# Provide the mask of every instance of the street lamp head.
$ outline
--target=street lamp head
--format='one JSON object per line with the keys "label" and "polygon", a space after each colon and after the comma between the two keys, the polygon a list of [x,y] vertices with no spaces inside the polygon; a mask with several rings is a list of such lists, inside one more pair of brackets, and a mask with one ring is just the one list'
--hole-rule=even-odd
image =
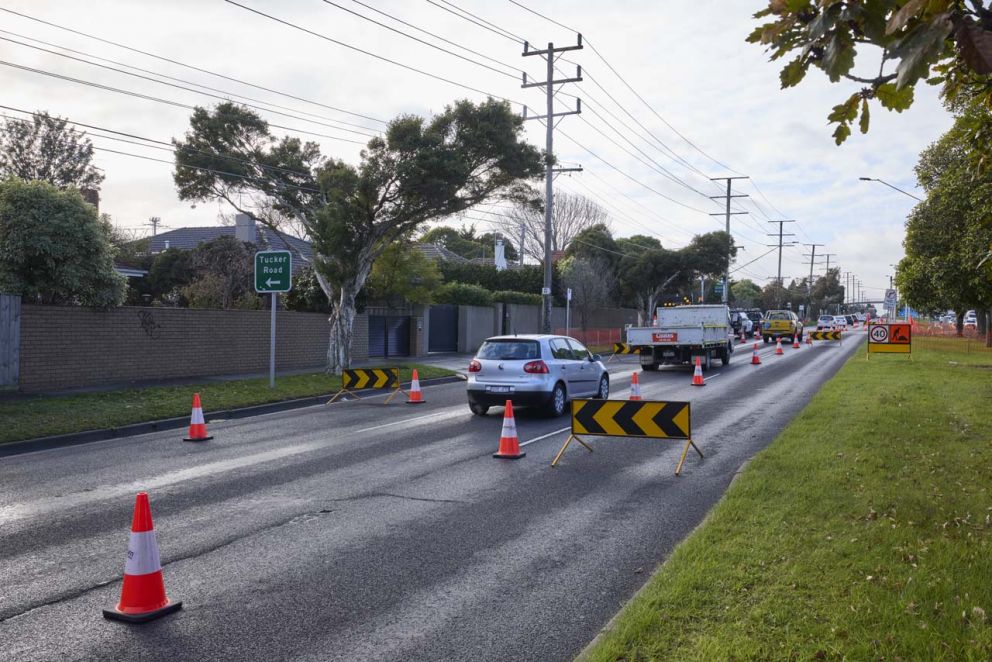
{"label": "street lamp head", "polygon": [[874,179],[869,177],[865,177],[863,176],[859,178],[859,179],[863,181],[874,181]]}

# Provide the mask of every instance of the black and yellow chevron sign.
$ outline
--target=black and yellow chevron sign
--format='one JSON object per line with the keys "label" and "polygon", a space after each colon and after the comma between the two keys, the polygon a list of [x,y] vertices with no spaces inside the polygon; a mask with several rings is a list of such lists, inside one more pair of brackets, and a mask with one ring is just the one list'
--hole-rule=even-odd
{"label": "black and yellow chevron sign", "polygon": [[691,438],[690,409],[690,402],[633,401],[623,400],[572,400],[572,435],[586,435],[677,439],[687,439]]}
{"label": "black and yellow chevron sign", "polygon": [[342,385],[344,389],[376,389],[399,388],[399,368],[384,369],[380,368],[373,369],[347,369],[342,371]]}
{"label": "black and yellow chevron sign", "polygon": [[812,340],[836,340],[838,341],[842,339],[842,331],[807,331]]}
{"label": "black and yellow chevron sign", "polygon": [[640,348],[636,347],[623,343],[614,343],[614,354],[630,354],[639,353]]}

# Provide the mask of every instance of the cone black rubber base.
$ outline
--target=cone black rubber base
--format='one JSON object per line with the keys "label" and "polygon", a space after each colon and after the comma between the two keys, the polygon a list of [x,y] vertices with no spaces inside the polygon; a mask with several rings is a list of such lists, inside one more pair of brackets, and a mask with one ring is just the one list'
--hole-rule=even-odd
{"label": "cone black rubber base", "polygon": [[526,454],[525,452],[517,455],[502,455],[498,453],[493,454],[493,458],[506,459],[513,459],[511,460],[519,459],[525,456]]}
{"label": "cone black rubber base", "polygon": [[408,400],[405,404],[412,405],[426,404],[425,400],[416,401],[416,402]]}
{"label": "cone black rubber base", "polygon": [[205,436],[207,437],[195,438],[183,438],[183,441],[188,442],[196,442],[212,440],[215,437],[211,436]]}
{"label": "cone black rubber base", "polygon": [[115,620],[130,623],[145,623],[156,619],[179,610],[182,608],[182,601],[171,602],[166,606],[156,610],[139,614],[128,614],[120,612],[114,609],[104,609],[103,614],[104,618],[110,620]]}

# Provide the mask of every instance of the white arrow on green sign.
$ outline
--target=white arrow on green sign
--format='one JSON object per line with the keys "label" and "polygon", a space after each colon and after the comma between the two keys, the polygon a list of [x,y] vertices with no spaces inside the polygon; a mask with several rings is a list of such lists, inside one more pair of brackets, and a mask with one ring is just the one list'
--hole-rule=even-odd
{"label": "white arrow on green sign", "polygon": [[290,291],[292,283],[292,260],[290,251],[260,251],[255,254],[254,268],[255,282],[255,290],[259,293],[277,293]]}

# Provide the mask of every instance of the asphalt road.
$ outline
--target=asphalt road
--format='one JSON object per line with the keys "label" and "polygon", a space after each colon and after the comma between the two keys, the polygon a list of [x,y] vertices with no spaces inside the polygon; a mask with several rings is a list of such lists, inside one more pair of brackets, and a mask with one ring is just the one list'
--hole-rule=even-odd
{"label": "asphalt road", "polygon": [[[189,445],[176,430],[0,459],[0,660],[569,660],[579,652],[704,516],[746,460],[768,444],[860,343],[850,340],[773,354],[773,346],[762,346],[760,368],[749,365],[751,343],[737,349],[730,366],[712,369],[703,388],[690,386],[691,371],[684,368],[641,374],[644,398],[692,401],[693,436],[707,457],[689,456],[681,478],[673,476],[681,442],[589,437],[594,454],[574,443],[554,470],[548,465],[567,435],[568,420],[517,414],[517,425],[527,456],[518,461],[493,460],[501,429],[501,416],[473,417],[467,410],[462,383],[426,388],[424,406],[382,405],[382,397],[230,421],[208,421],[214,441]],[[182,611],[141,627],[103,620],[101,611],[118,600],[135,492],[149,491],[168,593],[186,604]],[[613,397],[626,398],[634,363],[612,364]]]}

